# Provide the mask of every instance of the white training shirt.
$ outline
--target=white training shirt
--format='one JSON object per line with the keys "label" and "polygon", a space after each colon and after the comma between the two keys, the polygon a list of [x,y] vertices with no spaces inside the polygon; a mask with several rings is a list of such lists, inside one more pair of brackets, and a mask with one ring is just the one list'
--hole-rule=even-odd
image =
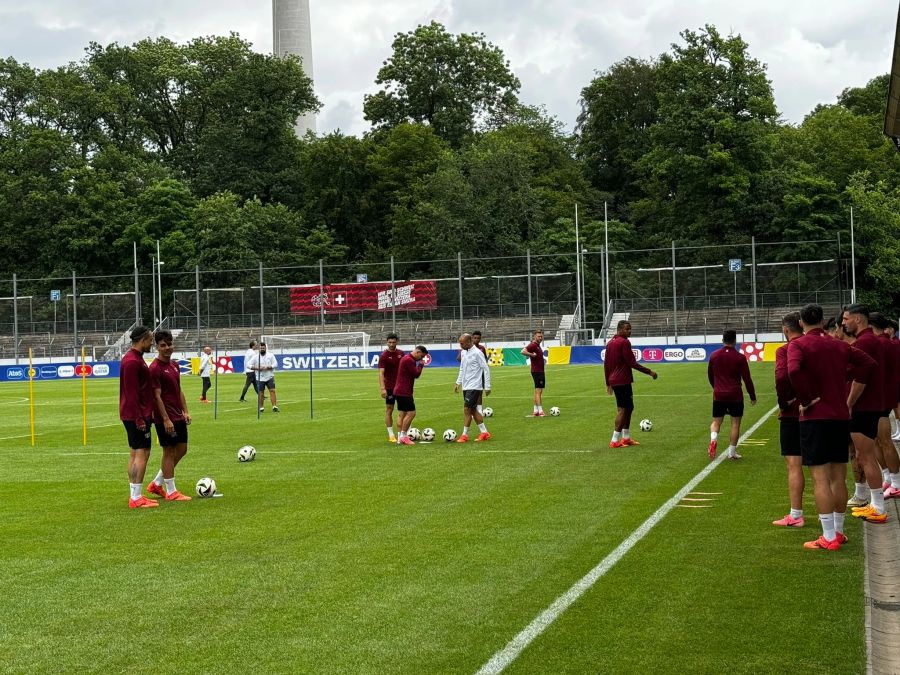
{"label": "white training shirt", "polygon": [[251,348],[245,352],[244,361],[244,372],[245,374],[254,372],[250,365],[250,359],[257,354],[257,351]]}
{"label": "white training shirt", "polygon": [[277,365],[276,357],[270,353],[263,355],[255,352],[249,361],[251,370],[255,370],[260,367],[271,368],[273,370],[257,370],[257,381],[261,383],[274,379],[274,369]]}
{"label": "white training shirt", "polygon": [[464,391],[477,390],[491,390],[491,380],[490,369],[484,356],[480,350],[474,346],[467,350],[462,350],[458,377],[456,383],[457,385],[461,385]]}
{"label": "white training shirt", "polygon": [[200,377],[210,377],[211,375],[213,357],[203,352],[200,357],[199,372]]}

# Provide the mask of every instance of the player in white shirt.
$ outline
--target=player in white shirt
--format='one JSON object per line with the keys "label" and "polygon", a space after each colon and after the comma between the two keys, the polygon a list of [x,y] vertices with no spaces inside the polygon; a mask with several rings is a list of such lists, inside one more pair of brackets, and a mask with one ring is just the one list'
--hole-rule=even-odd
{"label": "player in white shirt", "polygon": [[204,346],[200,356],[199,371],[199,375],[202,379],[202,391],[200,399],[200,403],[211,403],[206,396],[211,386],[211,376],[213,363],[212,348],[208,345]]}
{"label": "player in white shirt", "polygon": [[267,388],[269,390],[272,407],[272,412],[276,413],[280,412],[277,403],[274,376],[274,371],[277,365],[275,356],[267,353],[267,348],[266,343],[262,342],[259,345],[259,352],[253,355],[249,361],[250,367],[256,374],[259,411],[261,414],[264,410],[264,393]]}
{"label": "player in white shirt", "polygon": [[245,402],[245,396],[248,390],[251,386],[255,389],[253,390],[258,393],[256,382],[256,373],[250,366],[250,359],[255,356],[257,352],[257,343],[254,341],[250,341],[249,347],[244,356],[244,363],[245,383],[240,398],[240,402]]}
{"label": "player in white shirt", "polygon": [[469,441],[468,432],[473,416],[480,432],[475,442],[486,441],[492,436],[488,431],[478,405],[482,391],[489,396],[491,389],[491,379],[490,370],[484,355],[479,349],[475,348],[472,334],[465,333],[460,336],[460,364],[458,377],[454,387],[454,393],[458,393],[461,387],[463,391],[464,407],[464,425],[461,436],[456,441],[462,443]]}

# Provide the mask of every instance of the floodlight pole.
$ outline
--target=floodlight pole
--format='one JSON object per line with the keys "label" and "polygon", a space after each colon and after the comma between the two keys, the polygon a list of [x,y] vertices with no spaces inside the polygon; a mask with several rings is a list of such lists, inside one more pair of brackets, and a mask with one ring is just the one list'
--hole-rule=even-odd
{"label": "floodlight pole", "polygon": [[582,302],[581,285],[580,250],[578,207],[577,202],[575,205],[575,244],[576,280],[576,296],[577,300],[576,309],[576,320],[581,323]]}
{"label": "floodlight pole", "polygon": [[463,288],[462,263],[461,252],[458,252],[458,283],[459,299],[460,321],[462,324],[463,318]]}
{"label": "floodlight pole", "polygon": [[753,306],[754,336],[754,342],[758,342],[758,325],[757,302],[757,270],[756,259],[755,236],[751,236],[751,243],[752,267],[751,273]]}
{"label": "floodlight pole", "polygon": [[77,356],[78,344],[78,335],[77,312],[77,289],[76,274],[74,270],[72,272],[72,287],[73,309],[73,339],[74,343],[73,348],[73,355]]}
{"label": "floodlight pole", "polygon": [[528,308],[529,330],[533,330],[532,311],[532,295],[531,272],[531,254],[530,249],[527,249],[526,254],[527,278],[528,294]]}
{"label": "floodlight pole", "polygon": [[604,304],[605,306],[604,313],[609,306],[611,297],[611,290],[609,280],[609,249],[608,226],[608,207],[607,202],[604,202],[604,222],[605,238],[604,251],[605,273],[605,279],[606,295]]}
{"label": "floodlight pole", "polygon": [[15,364],[18,365],[19,361],[18,354],[18,345],[19,341],[18,336],[18,322],[17,299],[17,277],[15,273],[12,276],[13,315],[14,341],[13,347]]}
{"label": "floodlight pole", "polygon": [[201,320],[200,315],[201,311],[200,288],[200,284],[199,265],[195,265],[195,286],[196,316],[197,338],[198,350],[201,345]]}
{"label": "floodlight pole", "polygon": [[259,281],[260,303],[260,328],[261,326],[260,341],[263,337],[265,332],[264,307],[264,297],[263,274],[263,266],[261,261],[259,261]]}
{"label": "floodlight pole", "polygon": [[392,254],[390,261],[391,287],[391,304],[392,326],[392,332],[396,334],[396,314],[395,291],[395,260]]}
{"label": "floodlight pole", "polygon": [[676,261],[675,242],[673,239],[672,244],[672,273],[673,295],[673,317],[674,339],[674,343],[678,345],[677,303],[676,274]]}
{"label": "floodlight pole", "polygon": [[851,246],[851,303],[856,303],[856,280],[855,257],[855,241],[854,218],[854,213],[852,205],[850,208],[850,224]]}
{"label": "floodlight pole", "polygon": [[319,279],[320,293],[320,315],[321,323],[324,333],[325,323],[325,303],[324,280],[324,274],[323,259],[319,258],[319,263],[320,281]]}
{"label": "floodlight pole", "polygon": [[140,299],[139,278],[137,258],[137,247],[136,242],[133,242],[134,281],[134,291],[135,313],[135,327],[141,323],[140,314]]}
{"label": "floodlight pole", "polygon": [[160,250],[160,243],[157,239],[157,275],[158,289],[157,296],[159,304],[159,321],[162,325],[163,317],[163,309],[164,303],[162,293],[161,271],[161,267],[164,263],[161,261]]}

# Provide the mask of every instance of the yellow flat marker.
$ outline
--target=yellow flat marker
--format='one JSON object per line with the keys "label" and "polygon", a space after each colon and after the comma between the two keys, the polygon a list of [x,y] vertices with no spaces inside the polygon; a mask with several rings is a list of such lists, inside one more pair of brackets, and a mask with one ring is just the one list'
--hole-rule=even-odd
{"label": "yellow flat marker", "polygon": [[686,497],[682,499],[682,501],[699,502],[711,502],[716,500],[709,498],[696,498]]}
{"label": "yellow flat marker", "polygon": [[695,505],[681,504],[677,504],[676,507],[685,508],[712,508],[712,505]]}
{"label": "yellow flat marker", "polygon": [[724,494],[720,492],[691,492],[688,494],[693,495],[707,495],[705,496],[711,495],[716,496]]}

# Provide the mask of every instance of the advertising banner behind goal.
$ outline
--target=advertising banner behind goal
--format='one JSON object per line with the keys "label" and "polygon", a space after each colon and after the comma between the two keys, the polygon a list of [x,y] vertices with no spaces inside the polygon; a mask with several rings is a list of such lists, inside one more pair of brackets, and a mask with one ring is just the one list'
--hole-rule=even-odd
{"label": "advertising banner behind goal", "polygon": [[390,282],[379,282],[336,284],[325,285],[321,294],[319,285],[298,286],[290,288],[291,298],[291,313],[298,315],[312,315],[319,314],[323,305],[326,313],[331,314],[348,313],[363,310],[390,311],[394,306],[398,311],[432,309],[437,307],[436,283],[432,280],[395,281],[393,295]]}

